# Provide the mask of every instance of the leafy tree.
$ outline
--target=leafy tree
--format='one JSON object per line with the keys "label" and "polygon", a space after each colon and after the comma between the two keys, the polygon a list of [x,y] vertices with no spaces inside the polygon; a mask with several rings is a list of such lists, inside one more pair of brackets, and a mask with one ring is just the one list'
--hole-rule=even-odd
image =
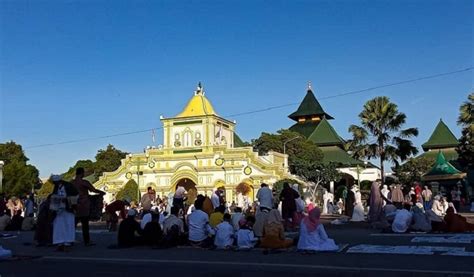
{"label": "leafy tree", "polygon": [[[253,140],[254,149],[260,153],[258,154],[264,155],[272,150],[281,153],[285,153],[289,155],[288,160],[290,171],[295,174],[295,163],[296,159],[310,160],[320,162],[322,161],[323,155],[319,148],[312,142],[306,140],[303,136],[296,132],[293,132],[285,129],[281,129],[276,134],[262,133],[258,139]],[[285,148],[284,146],[285,142],[287,142]]]}
{"label": "leafy tree", "polygon": [[[398,111],[398,106],[390,101],[388,97],[382,96],[370,100],[364,105],[364,109],[359,115],[361,122],[361,126],[351,125],[348,131],[352,133],[352,139],[348,141],[346,148],[351,151],[354,158],[378,158],[380,162],[381,175],[384,176],[384,162],[388,161],[398,165],[399,161],[403,161],[407,159],[412,155],[416,155],[418,151],[409,138],[419,135],[417,128],[413,128],[401,129],[406,121],[406,115]],[[384,181],[382,177],[382,185]]]}
{"label": "leafy tree", "polygon": [[45,182],[37,192],[37,194],[38,198],[42,200],[46,199],[48,195],[52,193],[54,188],[54,184],[49,180]]}
{"label": "leafy tree", "polygon": [[63,179],[67,181],[69,181],[75,178],[75,173],[77,168],[81,167],[85,169],[85,176],[89,176],[93,174],[95,174],[95,164],[93,161],[89,160],[80,160],[76,162],[76,163],[72,168],[71,166],[67,172],[63,174]]}
{"label": "leafy tree", "polygon": [[115,171],[121,164],[121,160],[125,158],[128,153],[120,151],[121,150],[116,149],[113,145],[109,144],[106,149],[100,149],[95,157],[96,160],[95,165],[95,172],[99,177],[104,172],[108,172]]}
{"label": "leafy tree", "polygon": [[296,174],[305,180],[308,184],[308,192],[312,198],[316,198],[316,193],[319,186],[323,185],[327,186],[331,181],[337,182],[341,179],[341,175],[333,163],[325,164],[319,161],[315,161],[307,159],[301,158],[297,158],[294,163],[294,170]]}
{"label": "leafy tree", "polygon": [[398,179],[400,183],[405,184],[410,184],[416,181],[421,181],[421,176],[427,172],[427,171],[431,169],[435,161],[434,159],[425,157],[420,157],[418,158],[412,158],[406,162],[402,165],[394,167],[393,170]]}
{"label": "leafy tree", "polygon": [[27,164],[28,160],[21,146],[12,141],[0,144],[0,160],[4,160],[5,164],[3,170],[3,191],[8,195],[14,195],[18,196],[29,193],[36,185],[40,183],[38,170],[33,165]]}
{"label": "leafy tree", "polygon": [[136,180],[130,179],[125,185],[116,195],[116,199],[121,200],[125,198],[127,198],[136,203],[138,203],[140,199],[138,199],[139,189],[138,184],[134,181]]}
{"label": "leafy tree", "polygon": [[468,100],[463,103],[460,107],[460,113],[458,119],[458,124],[463,127],[461,139],[460,137],[459,141],[459,145],[456,149],[459,155],[458,161],[462,166],[466,168],[473,169],[474,167],[474,103],[474,93],[472,93],[468,96]]}

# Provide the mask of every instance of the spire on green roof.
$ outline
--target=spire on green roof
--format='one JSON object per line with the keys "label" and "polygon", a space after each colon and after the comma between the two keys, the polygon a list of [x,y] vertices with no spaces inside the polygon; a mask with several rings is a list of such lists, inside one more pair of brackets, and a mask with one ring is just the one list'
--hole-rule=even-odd
{"label": "spire on green roof", "polygon": [[333,119],[330,115],[325,112],[318,101],[314,95],[310,84],[308,87],[307,93],[305,97],[298,108],[295,112],[289,115],[289,119],[290,118],[296,121],[299,119],[297,118],[303,117],[318,116],[322,118]]}
{"label": "spire on green roof", "polygon": [[441,150],[438,154],[436,160],[436,161],[434,165],[431,170],[424,175],[425,176],[437,176],[450,175],[458,174],[462,173],[458,170],[446,160]]}
{"label": "spire on green roof", "polygon": [[445,148],[456,147],[459,143],[457,139],[445,123],[444,123],[441,118],[438,124],[430,137],[428,141],[423,144],[422,147],[424,151],[428,151],[430,149],[436,149]]}
{"label": "spire on green roof", "polygon": [[341,146],[345,143],[344,142],[340,137],[335,130],[330,124],[326,118],[323,118],[308,138],[308,140],[309,140],[315,143],[316,145],[321,146]]}

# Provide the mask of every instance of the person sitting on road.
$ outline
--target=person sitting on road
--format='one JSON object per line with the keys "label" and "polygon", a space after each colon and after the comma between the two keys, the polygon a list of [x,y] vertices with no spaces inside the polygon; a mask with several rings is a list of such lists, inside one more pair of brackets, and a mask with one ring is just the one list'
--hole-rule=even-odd
{"label": "person sitting on road", "polygon": [[444,220],[446,223],[446,231],[449,232],[460,232],[458,233],[467,232],[474,232],[474,224],[468,223],[466,218],[460,215],[455,213],[455,211],[454,207],[449,207],[446,212],[446,217],[445,215]]}
{"label": "person sitting on road", "polygon": [[209,247],[213,245],[213,240],[208,236],[214,234],[214,230],[210,227],[209,222],[209,218],[208,214],[203,211],[203,206],[205,199],[202,195],[197,197],[194,205],[195,209],[187,218],[189,230],[188,239],[192,245],[205,248]]}
{"label": "person sitting on road", "polygon": [[171,209],[171,213],[169,217],[164,220],[163,227],[163,231],[164,235],[163,244],[164,247],[173,247],[179,245],[183,242],[184,230],[184,224],[183,220],[179,218],[180,207],[174,207],[174,205]]}
{"label": "person sitting on road", "polygon": [[137,213],[134,209],[130,209],[127,214],[127,218],[122,221],[119,226],[118,235],[118,247],[124,248],[127,247],[131,247],[139,245],[142,243],[142,236],[141,238],[142,230],[139,223],[136,220]]}
{"label": "person sitting on road", "polygon": [[260,239],[263,235],[263,232],[265,223],[267,220],[269,213],[269,211],[265,209],[266,210],[263,210],[257,209],[255,217],[255,225],[254,223],[253,229],[255,236],[259,237]]}
{"label": "person sitting on road", "polygon": [[253,225],[255,222],[255,217],[251,216],[248,216],[244,219],[243,217],[239,222],[239,230],[238,230],[236,235],[237,239],[237,245],[238,249],[253,249],[258,241],[258,239],[257,236],[256,238],[252,229]]}
{"label": "person sitting on road", "polygon": [[234,215],[233,213],[231,221],[235,231],[238,231],[239,229],[239,222],[244,216],[242,212],[242,208],[240,207],[235,207],[234,210]]}
{"label": "person sitting on road", "polygon": [[159,223],[160,212],[157,209],[156,210],[152,210],[151,214],[151,218],[150,222],[146,223],[145,228],[144,226],[142,234],[143,238],[143,241],[145,245],[153,247],[157,247],[160,246],[162,239],[163,235],[161,226]]}
{"label": "person sitting on road", "polygon": [[210,216],[209,223],[212,228],[217,228],[215,227],[223,221],[224,214],[225,212],[225,208],[224,206],[220,206],[216,208],[216,209]]}
{"label": "person sitting on road", "polygon": [[279,211],[273,208],[269,213],[266,221],[264,225],[263,235],[260,246],[263,248],[272,249],[278,249],[291,247],[293,243],[293,239],[286,239],[285,237],[283,221]]}
{"label": "person sitting on road", "polygon": [[222,223],[218,224],[215,229],[216,233],[215,237],[214,244],[217,249],[228,249],[232,247],[234,240],[234,229],[230,222],[231,222],[231,215],[227,213],[225,214],[224,214]]}
{"label": "person sitting on road", "polygon": [[425,213],[424,209],[422,204],[418,202],[415,206],[412,207],[413,217],[413,223],[411,227],[412,230],[417,231],[426,232],[430,232],[432,229],[431,221],[428,214]]}
{"label": "person sitting on road", "polygon": [[395,218],[392,224],[392,231],[396,233],[403,233],[407,232],[407,231],[411,225],[413,216],[411,212],[409,210],[411,209],[411,205],[407,203],[405,203],[403,209],[398,210],[395,216]]}
{"label": "person sitting on road", "polygon": [[303,219],[300,225],[300,232],[297,247],[298,250],[307,251],[335,251],[340,248],[335,244],[334,240],[329,238],[324,228],[323,224],[320,223],[320,219],[321,213],[320,209],[316,207]]}

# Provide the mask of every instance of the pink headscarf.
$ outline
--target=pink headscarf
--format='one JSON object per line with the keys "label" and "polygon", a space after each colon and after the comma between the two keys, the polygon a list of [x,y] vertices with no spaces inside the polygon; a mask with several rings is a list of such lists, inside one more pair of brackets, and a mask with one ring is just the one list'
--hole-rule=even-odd
{"label": "pink headscarf", "polygon": [[303,223],[305,224],[307,229],[310,233],[316,230],[320,222],[321,211],[320,210],[318,207],[315,207],[315,208],[311,210],[308,216],[303,219]]}

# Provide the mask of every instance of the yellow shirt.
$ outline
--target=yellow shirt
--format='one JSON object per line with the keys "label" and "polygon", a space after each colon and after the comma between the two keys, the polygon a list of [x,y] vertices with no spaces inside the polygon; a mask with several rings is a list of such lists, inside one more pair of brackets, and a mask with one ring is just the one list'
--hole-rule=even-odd
{"label": "yellow shirt", "polygon": [[223,218],[224,214],[219,212],[213,212],[210,216],[209,223],[212,228],[214,228],[223,221]]}

